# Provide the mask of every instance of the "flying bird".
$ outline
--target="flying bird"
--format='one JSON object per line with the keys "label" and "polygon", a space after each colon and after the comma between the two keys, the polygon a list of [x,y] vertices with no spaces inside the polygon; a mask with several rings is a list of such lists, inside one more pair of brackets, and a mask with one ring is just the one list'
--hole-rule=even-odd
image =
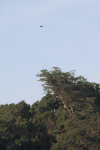
{"label": "flying bird", "polygon": [[42,25],[39,27],[44,27]]}

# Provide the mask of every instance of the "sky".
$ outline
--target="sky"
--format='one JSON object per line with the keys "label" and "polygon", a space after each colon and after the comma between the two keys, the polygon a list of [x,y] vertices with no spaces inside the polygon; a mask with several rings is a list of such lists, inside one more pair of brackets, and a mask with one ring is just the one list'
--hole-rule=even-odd
{"label": "sky", "polygon": [[[82,76],[90,82],[94,82],[100,85],[100,0],[47,0],[33,0],[0,0],[0,105],[10,104],[12,103],[17,104],[21,101],[24,100],[26,103],[31,105],[37,101],[40,101],[45,94],[42,85],[45,82],[37,81],[41,78],[36,76],[37,74],[41,74],[41,70],[45,69],[49,71],[53,71],[52,67],[58,67],[63,72],[69,72],[75,69],[75,77]],[[45,26],[40,29],[40,25]]]}

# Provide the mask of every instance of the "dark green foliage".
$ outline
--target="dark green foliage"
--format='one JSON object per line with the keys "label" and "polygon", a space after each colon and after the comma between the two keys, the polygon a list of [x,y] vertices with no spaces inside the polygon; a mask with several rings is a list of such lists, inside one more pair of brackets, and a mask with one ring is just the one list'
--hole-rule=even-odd
{"label": "dark green foliage", "polygon": [[[56,69],[51,74],[46,70],[42,70],[40,76],[45,77],[39,80],[46,81],[46,85],[44,89],[47,93],[40,101],[36,101],[30,108],[30,105],[25,103],[24,100],[16,104],[4,105],[0,105],[0,149],[3,150],[49,150],[99,150],[100,148],[100,95],[99,84],[89,83],[85,78],[81,76],[74,78],[74,76],[68,72],[63,74],[57,67],[53,67]],[[53,92],[55,94],[50,94]]]}

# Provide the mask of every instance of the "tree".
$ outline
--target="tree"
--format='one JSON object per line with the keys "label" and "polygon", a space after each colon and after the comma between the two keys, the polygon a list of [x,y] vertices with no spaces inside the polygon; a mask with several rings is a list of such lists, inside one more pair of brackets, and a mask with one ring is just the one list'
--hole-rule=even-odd
{"label": "tree", "polygon": [[[46,142],[44,146],[44,142],[43,144],[42,140],[44,137],[43,130],[45,130],[45,137],[46,135],[46,128],[42,122],[41,124],[41,117],[39,120],[37,116],[38,116],[38,112],[36,116],[36,109],[34,110],[32,109],[31,111],[29,104],[27,104],[23,101],[22,101],[15,105],[16,104],[14,104],[7,105],[0,107],[0,113],[1,111],[0,118],[0,148],[3,150],[13,150],[11,149],[20,150],[24,150],[28,148],[31,150],[35,149],[33,150],[41,149],[44,147],[44,150],[45,150],[45,145],[48,143],[49,139],[49,138],[46,139],[47,143]],[[37,105],[35,103],[33,106],[34,109],[34,105],[36,106]],[[48,146],[50,147],[50,142]],[[32,110],[33,114],[31,112]],[[47,146],[46,149],[48,149]]]}
{"label": "tree", "polygon": [[[41,70],[41,72],[44,72],[35,76],[43,77],[47,77],[46,78],[42,78],[39,80],[37,81],[45,81],[47,86],[45,86],[43,85],[45,91],[49,91],[51,93],[53,92],[55,97],[60,99],[65,107],[69,113],[69,117],[74,119],[74,116],[79,107],[76,106],[80,103],[79,102],[83,105],[83,101],[85,104],[85,102],[87,97],[95,97],[95,92],[94,85],[96,84],[88,82],[85,78],[81,76],[74,78],[69,72],[63,73],[62,74],[61,70],[56,67],[52,67],[55,68],[55,71],[51,71],[49,72],[46,70]],[[83,100],[82,102],[81,98],[83,98]],[[82,81],[77,81],[77,80],[81,80]],[[78,104],[76,105],[74,105],[76,103]],[[52,72],[51,74],[49,73]]]}
{"label": "tree", "polygon": [[[92,83],[86,81],[86,79],[80,76],[75,78],[69,73],[63,73],[57,69],[51,74],[48,72],[44,72],[41,74],[47,78],[43,81],[47,81],[47,87],[45,87],[47,94],[41,98],[40,102],[36,101],[31,107],[23,101],[19,102],[18,104],[2,105],[0,107],[0,149],[5,150],[13,150],[11,149],[20,150],[28,150],[26,149],[33,150],[60,150],[58,149],[65,150],[78,150],[76,149],[83,150],[91,150],[95,149],[96,150],[100,149],[100,117],[99,110],[100,98],[99,85]],[[51,94],[52,91],[55,94]],[[96,85],[96,87],[93,86]],[[50,90],[47,89],[52,89]]]}

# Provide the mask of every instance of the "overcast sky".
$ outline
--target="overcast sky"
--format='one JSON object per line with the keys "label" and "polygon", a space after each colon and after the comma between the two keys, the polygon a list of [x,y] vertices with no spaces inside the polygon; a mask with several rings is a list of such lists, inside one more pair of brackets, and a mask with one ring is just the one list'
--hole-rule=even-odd
{"label": "overcast sky", "polygon": [[[80,76],[80,75],[87,79],[87,81],[96,83],[100,84],[100,0],[37,0],[0,0],[0,103],[4,105],[5,104],[17,103],[23,100],[25,100],[26,103],[31,105],[38,100],[40,101],[42,97],[46,95],[43,90],[43,87],[40,85],[45,82],[37,81],[41,78],[35,76],[41,73],[41,70],[46,69],[49,71],[53,71],[52,67],[59,67],[62,72],[70,72],[71,70],[75,70],[75,77]],[[40,29],[40,25],[45,26]]]}

